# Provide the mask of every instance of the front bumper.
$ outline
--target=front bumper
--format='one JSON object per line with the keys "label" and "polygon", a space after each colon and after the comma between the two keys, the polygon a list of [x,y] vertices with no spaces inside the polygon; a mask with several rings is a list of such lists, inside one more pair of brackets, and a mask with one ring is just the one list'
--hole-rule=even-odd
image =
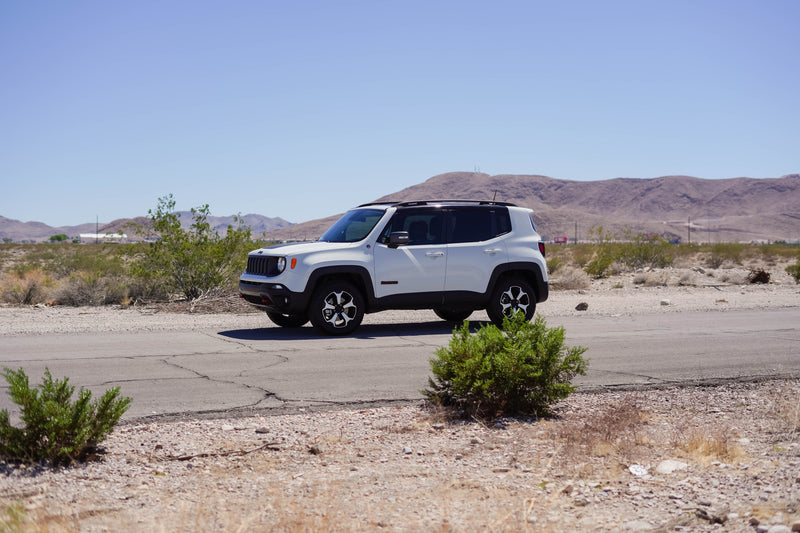
{"label": "front bumper", "polygon": [[254,306],[270,311],[274,311],[283,314],[296,314],[304,312],[307,308],[308,298],[304,293],[293,292],[281,284],[275,283],[253,281],[240,279],[239,284],[239,292],[241,297]]}

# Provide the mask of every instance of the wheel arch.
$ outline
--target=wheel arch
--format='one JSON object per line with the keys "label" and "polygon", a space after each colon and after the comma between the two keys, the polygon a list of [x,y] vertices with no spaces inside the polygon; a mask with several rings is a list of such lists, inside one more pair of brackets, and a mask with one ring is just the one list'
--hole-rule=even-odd
{"label": "wheel arch", "polygon": [[374,292],[371,281],[371,277],[368,271],[365,267],[357,266],[335,266],[333,267],[324,267],[316,270],[310,275],[306,290],[306,294],[313,294],[317,287],[324,283],[332,280],[347,281],[354,284],[361,291],[368,309],[372,307],[374,302]]}
{"label": "wheel arch", "polygon": [[518,276],[524,279],[533,287],[535,294],[537,303],[546,301],[549,295],[549,289],[548,282],[544,278],[540,265],[534,262],[513,262],[500,265],[493,271],[490,282],[487,288],[487,296],[492,293],[497,283],[508,278]]}

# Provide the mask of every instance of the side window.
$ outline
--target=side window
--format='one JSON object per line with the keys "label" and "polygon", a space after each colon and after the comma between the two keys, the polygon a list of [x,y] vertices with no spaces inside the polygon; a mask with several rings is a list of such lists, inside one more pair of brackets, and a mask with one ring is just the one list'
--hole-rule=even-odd
{"label": "side window", "polygon": [[409,245],[444,244],[443,227],[443,213],[437,209],[401,209],[397,211],[382,232],[378,242],[388,245],[390,233],[400,231],[406,231],[409,235]]}
{"label": "side window", "polygon": [[536,229],[535,222],[533,218],[533,213],[531,213],[530,216],[531,225],[532,225],[534,232],[538,231]]}
{"label": "side window", "polygon": [[501,208],[494,209],[473,207],[454,209],[451,213],[451,218],[449,238],[448,242],[455,243],[476,242],[485,241],[511,231],[511,223],[507,209]]}
{"label": "side window", "polygon": [[496,227],[495,236],[497,236],[511,232],[511,223],[509,214],[508,209],[504,208],[500,208],[493,212],[495,217],[495,221]]}

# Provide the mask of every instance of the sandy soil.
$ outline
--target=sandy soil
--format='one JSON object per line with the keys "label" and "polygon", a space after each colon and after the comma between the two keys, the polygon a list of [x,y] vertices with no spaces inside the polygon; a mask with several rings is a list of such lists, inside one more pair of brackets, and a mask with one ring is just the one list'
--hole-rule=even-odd
{"label": "sandy soil", "polygon": [[[800,382],[783,381],[614,393],[575,394],[558,406],[557,417],[547,420],[503,419],[490,423],[454,420],[421,405],[232,419],[121,425],[106,441],[106,454],[97,461],[66,469],[0,464],[0,529],[15,531],[688,531],[780,532],[800,529]],[[545,317],[583,314],[670,313],[701,309],[710,312],[800,306],[800,287],[788,278],[766,285],[743,285],[695,271],[625,275],[593,283],[588,289],[556,290],[539,310]],[[0,337],[25,334],[225,327],[259,327],[266,320],[262,313],[174,312],[155,307],[98,308],[0,307]],[[410,315],[391,312],[367,316],[367,322],[432,320],[430,311]],[[586,312],[574,309],[581,301],[589,304]]]}

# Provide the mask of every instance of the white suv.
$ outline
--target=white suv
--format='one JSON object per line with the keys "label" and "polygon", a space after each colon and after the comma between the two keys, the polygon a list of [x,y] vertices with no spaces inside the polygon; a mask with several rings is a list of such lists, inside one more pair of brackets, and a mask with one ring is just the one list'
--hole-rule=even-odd
{"label": "white suv", "polygon": [[493,323],[500,325],[504,317],[516,311],[523,311],[527,319],[531,319],[537,303],[547,300],[549,290],[544,247],[532,221],[532,210],[501,202],[452,200],[365,204],[347,212],[315,242],[282,244],[249,252],[246,270],[239,279],[240,297],[263,309],[275,324],[285,327],[301,327],[309,321],[322,332],[333,335],[349,334],[360,324],[365,313],[391,309],[431,309],[444,320],[462,322],[475,310],[485,309]]}

